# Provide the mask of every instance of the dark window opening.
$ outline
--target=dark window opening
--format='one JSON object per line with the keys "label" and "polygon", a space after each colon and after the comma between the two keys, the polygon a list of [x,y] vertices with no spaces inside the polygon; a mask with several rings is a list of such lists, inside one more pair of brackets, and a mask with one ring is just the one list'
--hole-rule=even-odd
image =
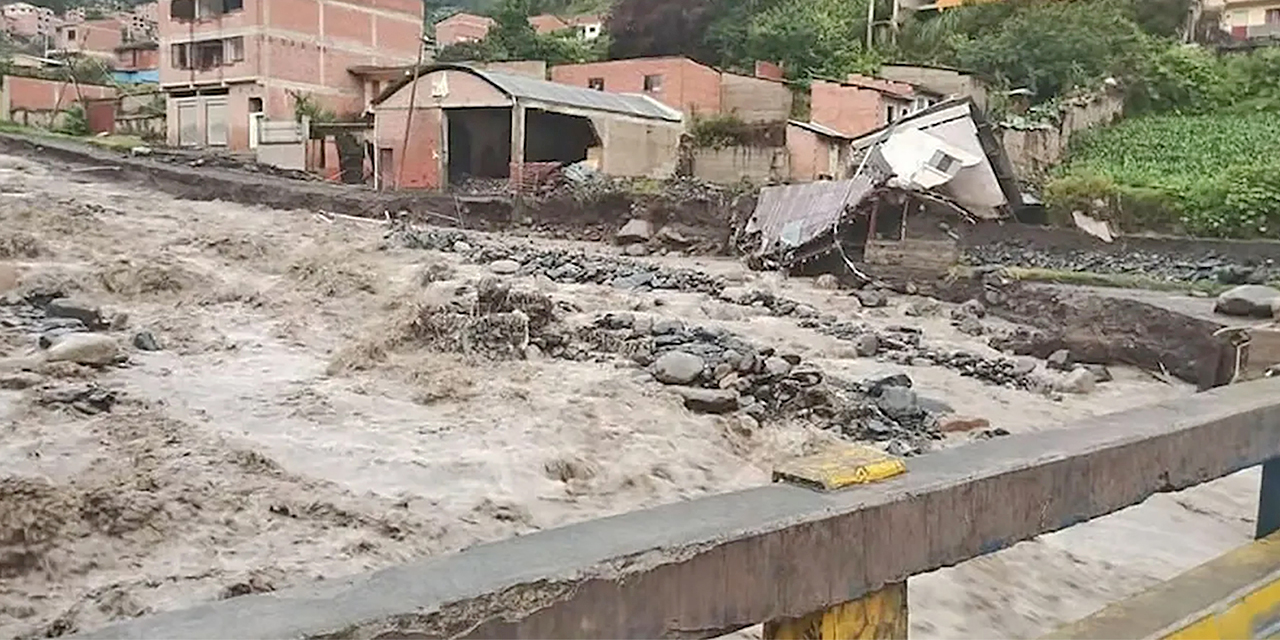
{"label": "dark window opening", "polygon": [[601,144],[589,119],[581,117],[530,109],[526,114],[525,162],[550,162],[573,163],[582,161],[586,159],[590,148]]}
{"label": "dark window opening", "polygon": [[74,42],[76,39],[76,29],[68,29],[66,32],[67,38],[69,41]]}
{"label": "dark window opening", "polygon": [[589,89],[600,91],[605,91],[605,82],[604,78],[589,78],[587,85]]}
{"label": "dark window opening", "polygon": [[643,83],[643,89],[645,92],[654,93],[662,91],[663,79],[663,75],[645,75]]}
{"label": "dark window opening", "polygon": [[[504,179],[510,177],[511,149],[511,110],[507,108],[468,108],[464,109],[447,109],[445,113],[448,125],[448,151],[447,158],[449,183],[454,186],[470,178],[493,179]],[[529,124],[525,130],[531,129],[533,125]]]}
{"label": "dark window opening", "polygon": [[190,20],[212,18],[226,13],[243,9],[243,0],[173,0],[170,9],[170,18],[176,20]]}
{"label": "dark window opening", "polygon": [[942,151],[937,151],[930,160],[930,164],[939,171],[945,173],[950,173],[954,165],[958,163],[957,159]]}
{"label": "dark window opening", "polygon": [[225,47],[223,41],[207,41],[203,42],[194,43],[192,57],[197,68],[203,70],[223,66],[225,59]]}
{"label": "dark window opening", "polygon": [[875,210],[874,233],[874,240],[901,241],[904,237],[904,225],[908,203],[901,199],[890,196],[882,199],[877,205]]}
{"label": "dark window opening", "polygon": [[263,99],[259,97],[250,97],[248,102],[249,106],[249,111],[252,113],[261,113],[264,109]]}

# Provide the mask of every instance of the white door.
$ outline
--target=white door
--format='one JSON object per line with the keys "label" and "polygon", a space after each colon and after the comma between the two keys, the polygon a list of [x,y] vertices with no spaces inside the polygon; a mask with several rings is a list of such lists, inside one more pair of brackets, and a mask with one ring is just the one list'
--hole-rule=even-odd
{"label": "white door", "polygon": [[227,99],[208,99],[205,104],[207,142],[208,146],[228,146]]}
{"label": "white door", "polygon": [[177,106],[178,126],[179,137],[178,142],[179,146],[188,147],[201,146],[203,142],[198,122],[198,108],[197,101],[193,100],[179,102]]}
{"label": "white door", "polygon": [[255,149],[259,146],[261,138],[261,128],[265,113],[249,113],[249,143],[250,149]]}

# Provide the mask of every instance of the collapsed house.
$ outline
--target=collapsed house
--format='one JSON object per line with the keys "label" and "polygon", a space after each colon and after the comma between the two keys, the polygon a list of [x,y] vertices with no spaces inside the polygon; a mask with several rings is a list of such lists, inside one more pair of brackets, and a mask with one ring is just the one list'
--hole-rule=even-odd
{"label": "collapsed house", "polygon": [[823,273],[851,274],[864,281],[887,266],[899,274],[946,272],[959,258],[957,225],[1011,218],[1023,201],[1011,166],[990,125],[970,98],[943,102],[853,140],[849,179],[764,188],[761,192],[755,212],[739,233],[738,245],[758,268],[783,268],[796,275]]}

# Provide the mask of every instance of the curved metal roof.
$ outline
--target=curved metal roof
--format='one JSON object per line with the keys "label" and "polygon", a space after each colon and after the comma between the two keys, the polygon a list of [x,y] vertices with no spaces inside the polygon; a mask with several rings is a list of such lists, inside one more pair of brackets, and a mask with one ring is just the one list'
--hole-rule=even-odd
{"label": "curved metal roof", "polygon": [[[648,96],[636,94],[613,93],[546,81],[529,77],[477,69],[466,65],[436,64],[423,67],[419,73],[420,77],[436,71],[447,70],[461,71],[475,75],[485,80],[504,93],[514,98],[532,100],[549,104],[615,113],[650,119],[679,122],[684,118],[681,113]],[[373,104],[378,105],[412,82],[413,77],[405,77],[386,88]]]}

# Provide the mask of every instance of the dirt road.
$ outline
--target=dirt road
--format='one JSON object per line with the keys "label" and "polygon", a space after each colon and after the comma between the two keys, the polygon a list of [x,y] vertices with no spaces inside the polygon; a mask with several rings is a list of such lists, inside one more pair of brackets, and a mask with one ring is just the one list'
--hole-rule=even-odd
{"label": "dirt road", "polygon": [[[133,616],[360,572],[570,522],[765,483],[772,461],[811,450],[839,436],[795,415],[758,422],[689,412],[675,395],[626,357],[573,360],[548,356],[502,360],[445,352],[407,338],[405,321],[427,305],[444,305],[497,268],[459,255],[387,244],[381,226],[216,202],[189,202],[50,165],[0,155],[0,411],[0,637],[55,637]],[[1244,473],[911,582],[914,637],[1031,636],[1207,559],[1248,539],[1258,479]],[[499,276],[553,298],[564,323],[585,325],[604,312],[620,311],[711,326],[795,355],[833,376],[852,380],[908,372],[920,393],[1011,432],[1064,427],[1074,420],[1190,392],[1126,369],[1088,395],[1049,396],[985,383],[941,366],[905,366],[856,355],[849,343],[779,316],[696,292],[644,291],[513,274]],[[709,259],[654,258],[667,266],[696,270],[801,301],[821,313],[881,326],[910,325],[932,344],[995,355],[981,340],[955,330],[943,310],[903,313],[914,300],[895,298],[886,307],[858,310],[847,294]],[[55,296],[102,308],[103,324],[96,332],[122,346],[120,361],[99,367],[35,358],[38,338],[66,328],[37,310]],[[573,249],[614,255],[612,247],[573,245]],[[963,446],[967,436],[957,434],[942,446]],[[523,242],[475,235],[472,242]]]}

